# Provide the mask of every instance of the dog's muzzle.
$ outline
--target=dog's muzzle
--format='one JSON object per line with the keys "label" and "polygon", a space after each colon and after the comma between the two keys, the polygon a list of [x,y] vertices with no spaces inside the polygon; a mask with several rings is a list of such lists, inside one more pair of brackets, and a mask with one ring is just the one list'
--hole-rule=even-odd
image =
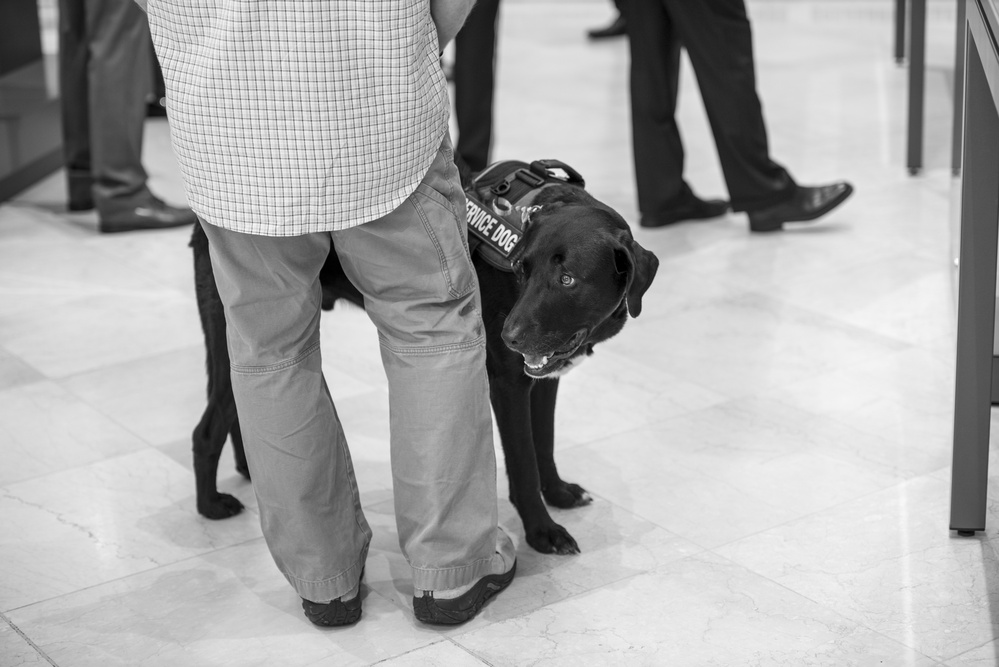
{"label": "dog's muzzle", "polygon": [[532,377],[544,377],[564,368],[569,360],[578,355],[589,334],[587,329],[578,330],[567,344],[547,354],[523,354],[526,374]]}

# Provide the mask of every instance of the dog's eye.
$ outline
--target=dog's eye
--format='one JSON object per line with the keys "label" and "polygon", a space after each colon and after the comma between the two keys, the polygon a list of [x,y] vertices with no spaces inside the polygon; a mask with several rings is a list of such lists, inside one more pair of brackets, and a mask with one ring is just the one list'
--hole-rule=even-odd
{"label": "dog's eye", "polygon": [[563,286],[569,286],[573,285],[575,281],[573,277],[567,274],[562,274],[560,281]]}

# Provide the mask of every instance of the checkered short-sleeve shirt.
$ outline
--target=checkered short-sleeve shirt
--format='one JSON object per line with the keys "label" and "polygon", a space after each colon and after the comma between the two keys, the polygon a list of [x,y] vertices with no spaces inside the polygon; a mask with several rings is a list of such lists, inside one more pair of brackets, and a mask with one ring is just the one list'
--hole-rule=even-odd
{"label": "checkered short-sleeve shirt", "polygon": [[271,236],[288,236],[343,229],[382,217],[399,206],[421,183],[447,131],[449,108],[446,83],[439,64],[437,35],[427,0],[149,0],[148,13],[155,46],[164,74],[172,138],[192,208],[207,222],[234,231]]}

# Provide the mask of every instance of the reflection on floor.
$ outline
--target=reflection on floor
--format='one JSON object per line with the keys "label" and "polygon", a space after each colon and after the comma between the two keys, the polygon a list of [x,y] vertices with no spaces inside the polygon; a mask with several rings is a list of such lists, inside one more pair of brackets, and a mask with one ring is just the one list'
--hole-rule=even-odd
{"label": "reflection on floor", "polygon": [[[992,504],[987,533],[963,540],[947,531],[954,362],[954,183],[948,170],[954,14],[952,2],[930,2],[926,170],[914,179],[904,169],[906,71],[891,60],[892,2],[837,0],[753,1],[760,85],[774,154],[804,184],[849,178],[857,195],[819,224],[775,235],[750,236],[744,215],[659,230],[635,230],[639,241],[660,256],[662,266],[640,317],[563,382],[558,413],[558,458],[565,476],[584,485],[596,497],[591,507],[553,513],[578,539],[584,553],[574,557],[541,556],[528,550],[499,478],[502,519],[519,540],[519,572],[514,584],[465,627],[441,631],[414,622],[408,571],[395,539],[387,449],[387,396],[373,329],[361,311],[340,308],[324,318],[326,370],[351,443],[374,541],[367,565],[363,619],[353,629],[322,631],[309,625],[261,540],[251,489],[225,456],[219,483],[250,507],[236,518],[212,523],[195,513],[189,435],[204,403],[203,347],[193,299],[188,230],[99,236],[93,214],[66,214],[62,174],[56,174],[0,209],[0,664],[115,665],[581,665],[996,665],[999,506]],[[561,158],[585,174],[592,192],[637,222],[629,144],[626,43],[587,43],[584,30],[609,22],[612,8],[604,0],[511,0],[503,5],[495,158]],[[704,196],[726,193],[693,79],[687,71],[679,110],[688,153],[688,180]],[[153,189],[170,201],[184,199],[164,121],[152,120],[146,138]]]}

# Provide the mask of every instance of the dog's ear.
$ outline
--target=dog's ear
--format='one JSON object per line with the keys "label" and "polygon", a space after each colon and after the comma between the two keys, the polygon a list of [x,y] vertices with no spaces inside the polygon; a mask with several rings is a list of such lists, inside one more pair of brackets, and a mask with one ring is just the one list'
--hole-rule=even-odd
{"label": "dog's ear", "polygon": [[626,275],[626,299],[629,312],[632,317],[637,317],[642,311],[642,297],[650,286],[658,268],[659,261],[655,254],[642,247],[631,235],[630,231],[618,236],[615,251],[615,262],[618,272]]}

